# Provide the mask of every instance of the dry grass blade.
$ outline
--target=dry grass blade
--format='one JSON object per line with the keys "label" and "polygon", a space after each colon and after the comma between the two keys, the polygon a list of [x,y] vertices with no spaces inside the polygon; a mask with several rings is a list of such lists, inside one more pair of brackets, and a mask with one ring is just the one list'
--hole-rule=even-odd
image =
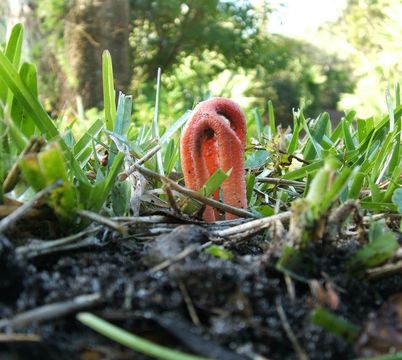
{"label": "dry grass blade", "polygon": [[122,226],[121,224],[110,219],[93,212],[81,209],[76,212],[81,216],[87,218],[105,226],[110,228],[123,234],[126,234],[127,230],[126,227]]}
{"label": "dry grass blade", "polygon": [[98,232],[102,228],[99,226],[97,227],[92,227],[84,230],[76,234],[71,235],[60,239],[42,241],[27,245],[16,248],[16,253],[19,255],[31,257],[35,254],[40,254],[45,251],[49,251],[51,249],[58,248],[65,245],[70,244],[80,239],[85,236]]}
{"label": "dry grass blade", "polygon": [[41,322],[56,318],[85,309],[87,309],[99,303],[101,299],[100,293],[81,295],[69,300],[61,302],[45,305],[19,314],[10,319],[0,319],[0,328],[11,327],[21,327],[36,322]]}
{"label": "dry grass blade", "polygon": [[289,220],[291,216],[291,212],[287,211],[279,214],[268,217],[262,218],[263,219],[258,219],[226,229],[222,230],[217,230],[213,232],[213,235],[220,237],[237,236],[241,234],[241,237],[247,237],[251,235],[272,225],[274,222],[279,221]]}
{"label": "dry grass blade", "polygon": [[201,245],[197,244],[193,244],[189,246],[184,249],[179,253],[173,257],[164,261],[161,263],[155,266],[149,270],[151,273],[155,272],[160,271],[167,268],[173,264],[183,259],[191,254],[196,251],[200,251],[213,244],[212,240],[207,242]]}
{"label": "dry grass blade", "polygon": [[375,280],[386,277],[394,275],[400,273],[402,273],[402,261],[398,261],[398,262],[386,264],[382,266],[366,270],[366,277],[370,280]]}
{"label": "dry grass blade", "polygon": [[19,342],[40,342],[42,337],[38,336],[40,335],[34,334],[14,333],[0,333],[0,343]]}

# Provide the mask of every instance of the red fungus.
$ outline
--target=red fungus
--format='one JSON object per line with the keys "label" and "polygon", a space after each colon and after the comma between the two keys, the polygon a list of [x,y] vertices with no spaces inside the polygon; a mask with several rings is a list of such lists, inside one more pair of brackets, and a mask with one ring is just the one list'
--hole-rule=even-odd
{"label": "red fungus", "polygon": [[[247,208],[245,180],[244,153],[246,134],[245,118],[239,106],[234,102],[225,98],[212,98],[197,105],[190,119],[183,130],[180,143],[181,151],[182,166],[186,186],[194,190],[199,190],[213,173],[219,168],[226,172],[232,168],[232,174],[222,184],[224,202],[229,205],[240,208]],[[215,221],[219,219],[218,211],[208,206],[204,212],[203,217],[205,221]],[[228,213],[224,218],[229,219],[237,218],[236,216]],[[219,191],[215,191],[214,198],[219,199]]]}

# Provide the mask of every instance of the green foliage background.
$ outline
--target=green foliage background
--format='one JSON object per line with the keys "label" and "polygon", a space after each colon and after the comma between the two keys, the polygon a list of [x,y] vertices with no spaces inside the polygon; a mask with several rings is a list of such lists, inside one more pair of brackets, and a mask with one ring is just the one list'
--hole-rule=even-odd
{"label": "green foliage background", "polygon": [[[134,112],[139,123],[150,121],[154,102],[157,67],[161,67],[163,73],[160,115],[161,121],[176,118],[195,103],[210,96],[225,96],[234,97],[246,108],[259,107],[267,118],[267,100],[274,100],[277,120],[284,125],[290,125],[292,109],[303,106],[307,115],[313,117],[323,110],[335,111],[342,93],[353,91],[353,79],[350,75],[350,66],[335,55],[328,55],[325,50],[299,40],[268,33],[267,28],[271,17],[276,15],[269,1],[246,1],[196,0],[189,2],[156,0],[150,1],[130,0],[130,55],[131,81],[130,92],[135,97]],[[37,19],[36,28],[38,34],[31,48],[31,54],[34,62],[39,63],[41,94],[46,97],[49,108],[61,110],[65,104],[58,101],[57,87],[74,81],[65,56],[64,31],[66,13],[75,1],[61,0],[34,0],[34,15]]]}

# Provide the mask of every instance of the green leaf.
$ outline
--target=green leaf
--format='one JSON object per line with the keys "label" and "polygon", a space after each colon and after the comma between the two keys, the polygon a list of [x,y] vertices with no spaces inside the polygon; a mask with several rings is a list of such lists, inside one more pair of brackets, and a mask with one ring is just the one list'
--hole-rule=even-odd
{"label": "green leaf", "polygon": [[247,199],[247,203],[250,204],[251,196],[252,198],[255,182],[255,174],[251,171],[250,170],[247,174],[246,179],[246,187]]}
{"label": "green leaf", "polygon": [[46,181],[45,177],[41,171],[37,156],[33,154],[28,154],[20,160],[19,165],[21,171],[23,176],[28,182],[31,187],[36,191],[43,189],[46,185]]}
{"label": "green leaf", "polygon": [[130,207],[130,203],[131,187],[130,182],[126,181],[122,182],[117,181],[114,185],[111,193],[112,205],[113,211],[116,216],[123,216],[128,214]]}
{"label": "green leaf", "polygon": [[270,159],[268,151],[264,150],[256,150],[247,156],[245,163],[245,167],[248,169],[257,169],[261,167],[267,163]]}
{"label": "green leaf", "polygon": [[[231,170],[226,173],[221,169],[217,169],[208,179],[198,192],[206,197],[211,197],[220,187],[225,180],[230,176]],[[198,202],[194,200],[190,199],[190,201],[186,201],[183,206],[182,211],[188,214],[193,214],[200,209],[202,205]]]}
{"label": "green leaf", "polygon": [[400,213],[402,213],[402,188],[397,188],[393,193],[392,198],[392,202],[396,205],[399,212]]}
{"label": "green leaf", "polygon": [[216,245],[212,245],[205,249],[205,253],[206,252],[220,259],[225,260],[232,260],[235,258],[234,257],[233,253],[221,246]]}
{"label": "green leaf", "polygon": [[230,175],[231,174],[231,170],[230,169],[227,173],[220,169],[217,169],[208,179],[204,185],[201,188],[199,192],[203,195],[207,197],[210,197],[222,184]]}
{"label": "green leaf", "polygon": [[58,180],[67,181],[67,172],[65,167],[64,160],[61,150],[58,144],[54,143],[52,146],[38,154],[38,159],[39,165],[48,185]]}
{"label": "green leaf", "polygon": [[352,344],[357,337],[360,331],[360,327],[337,315],[323,308],[317,307],[313,312],[311,317],[312,321],[315,325],[319,326],[343,338]]}
{"label": "green leaf", "polygon": [[25,156],[20,163],[20,167],[23,175],[32,187],[37,191],[42,189],[46,186],[54,183],[59,180],[63,181],[62,185],[52,190],[46,200],[47,203],[60,218],[64,222],[71,222],[77,203],[76,191],[67,178],[67,171],[65,167],[65,163],[63,157],[59,144],[55,143],[47,149],[38,154]]}
{"label": "green leaf", "polygon": [[275,214],[275,210],[270,206],[265,204],[263,205],[257,206],[252,209],[257,212],[262,216],[265,217],[271,216]]}
{"label": "green leaf", "polygon": [[358,273],[365,270],[367,268],[373,267],[379,265],[383,263],[391,257],[399,247],[398,242],[394,233],[389,231],[385,232],[379,237],[367,244],[362,248],[347,261],[347,265],[349,269],[352,273]]}

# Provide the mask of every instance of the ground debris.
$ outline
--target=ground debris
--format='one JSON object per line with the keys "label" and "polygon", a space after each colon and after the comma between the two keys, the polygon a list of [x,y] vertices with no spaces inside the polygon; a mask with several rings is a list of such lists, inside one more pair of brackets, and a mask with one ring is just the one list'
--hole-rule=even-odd
{"label": "ground debris", "polygon": [[393,296],[383,304],[377,312],[370,314],[370,318],[366,323],[356,343],[356,351],[362,356],[373,356],[395,352],[402,351],[402,292]]}

